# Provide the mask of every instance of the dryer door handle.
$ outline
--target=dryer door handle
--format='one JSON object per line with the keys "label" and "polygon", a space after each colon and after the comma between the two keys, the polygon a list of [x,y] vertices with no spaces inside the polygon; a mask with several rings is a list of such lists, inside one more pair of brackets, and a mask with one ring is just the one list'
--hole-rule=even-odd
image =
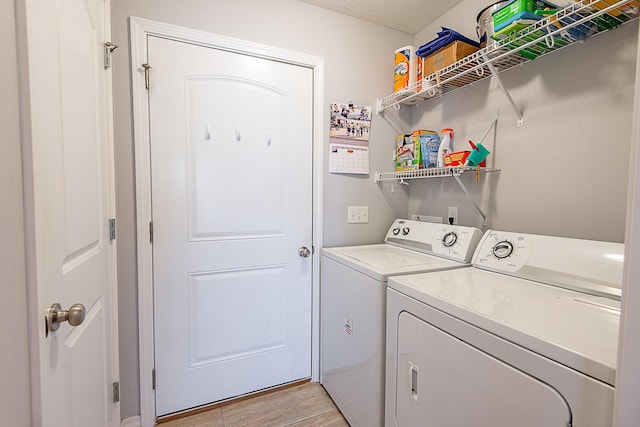
{"label": "dryer door handle", "polygon": [[419,380],[419,368],[409,361],[409,374],[411,379],[410,384],[410,394],[411,398],[417,402],[419,401],[419,390],[418,386]]}

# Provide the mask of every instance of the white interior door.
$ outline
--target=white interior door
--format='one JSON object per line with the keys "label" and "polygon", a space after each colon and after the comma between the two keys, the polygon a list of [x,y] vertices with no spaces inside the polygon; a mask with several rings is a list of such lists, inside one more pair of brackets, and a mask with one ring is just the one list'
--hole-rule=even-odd
{"label": "white interior door", "polygon": [[[110,110],[111,106],[110,71],[104,68],[104,46],[109,34],[109,2],[102,0],[73,0],[57,1],[27,0],[21,6],[19,24],[26,47],[22,98],[23,108],[26,220],[30,289],[34,292],[31,301],[32,319],[34,425],[53,426],[119,426],[119,405],[112,400],[112,383],[117,381],[117,331],[115,315],[115,243],[110,240],[109,221],[114,211],[114,184]],[[59,328],[45,336],[44,312],[55,302],[63,311],[78,303],[84,306],[84,321],[75,327],[70,324],[80,320],[82,310],[72,313],[70,321],[59,323]]]}
{"label": "white interior door", "polygon": [[299,255],[299,248],[312,246],[312,150],[313,72],[311,68],[155,37],[148,37],[148,60],[152,68],[149,93],[153,228],[154,315],[157,416],[167,414],[311,376],[311,314],[312,258]]}

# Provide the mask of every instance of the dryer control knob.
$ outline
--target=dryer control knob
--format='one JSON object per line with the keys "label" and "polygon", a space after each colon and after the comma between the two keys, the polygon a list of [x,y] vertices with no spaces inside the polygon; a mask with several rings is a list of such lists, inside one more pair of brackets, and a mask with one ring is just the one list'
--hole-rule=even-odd
{"label": "dryer control knob", "polygon": [[398,226],[396,229],[395,227],[392,231],[395,236],[396,236],[400,233],[400,229]]}
{"label": "dryer control knob", "polygon": [[492,250],[494,256],[499,259],[503,259],[509,257],[513,252],[513,244],[506,240],[496,243]]}
{"label": "dryer control knob", "polygon": [[410,231],[410,228],[406,227],[402,229],[403,236],[404,235],[408,235]]}
{"label": "dryer control knob", "polygon": [[452,247],[457,241],[457,235],[456,233],[452,231],[445,234],[442,239],[443,245],[446,247]]}

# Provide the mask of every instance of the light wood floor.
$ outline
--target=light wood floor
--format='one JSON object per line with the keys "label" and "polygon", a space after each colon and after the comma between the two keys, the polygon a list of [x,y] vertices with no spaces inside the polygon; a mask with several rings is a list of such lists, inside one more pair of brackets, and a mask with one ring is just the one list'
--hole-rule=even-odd
{"label": "light wood floor", "polygon": [[277,426],[314,427],[350,427],[322,386],[318,383],[307,383],[301,385],[240,401],[189,417],[157,425],[163,427],[273,427]]}

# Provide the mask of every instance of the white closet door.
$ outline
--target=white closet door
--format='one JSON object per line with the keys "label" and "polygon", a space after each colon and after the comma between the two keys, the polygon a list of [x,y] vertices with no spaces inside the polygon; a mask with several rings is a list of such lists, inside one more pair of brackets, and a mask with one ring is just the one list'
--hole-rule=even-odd
{"label": "white closet door", "polygon": [[[118,381],[115,243],[110,237],[110,220],[115,214],[114,171],[111,120],[111,71],[105,68],[105,43],[109,41],[110,23],[110,2],[102,0],[76,0],[54,1],[29,0],[15,3],[24,8],[25,44],[29,71],[24,73],[23,112],[23,151],[25,170],[25,216],[30,289],[35,299],[36,312],[32,313],[31,350],[39,360],[31,369],[35,388],[33,425],[46,426],[116,426],[120,424],[118,403],[114,402],[113,383]],[[46,337],[44,315],[53,305],[60,316],[50,318],[51,329]],[[64,321],[64,312],[75,306],[70,321]],[[85,319],[78,324],[81,311]],[[62,319],[57,325],[52,321]]]}

